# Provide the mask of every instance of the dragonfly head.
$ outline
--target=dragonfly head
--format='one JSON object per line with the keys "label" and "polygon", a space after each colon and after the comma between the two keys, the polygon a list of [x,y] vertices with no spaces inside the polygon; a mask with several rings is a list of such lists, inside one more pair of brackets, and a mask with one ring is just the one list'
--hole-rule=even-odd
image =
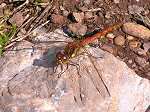
{"label": "dragonfly head", "polygon": [[57,64],[64,64],[68,63],[69,59],[69,58],[65,53],[64,51],[61,51],[57,53],[56,56],[56,60]]}

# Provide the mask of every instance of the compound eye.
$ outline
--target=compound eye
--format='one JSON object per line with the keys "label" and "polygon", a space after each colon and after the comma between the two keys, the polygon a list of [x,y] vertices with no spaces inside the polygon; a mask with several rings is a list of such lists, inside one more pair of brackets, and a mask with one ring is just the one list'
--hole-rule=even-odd
{"label": "compound eye", "polygon": [[62,62],[62,60],[60,59],[57,61]]}
{"label": "compound eye", "polygon": [[65,55],[63,58],[63,60],[66,60],[67,59]]}
{"label": "compound eye", "polygon": [[61,60],[61,57],[58,57],[59,60]]}

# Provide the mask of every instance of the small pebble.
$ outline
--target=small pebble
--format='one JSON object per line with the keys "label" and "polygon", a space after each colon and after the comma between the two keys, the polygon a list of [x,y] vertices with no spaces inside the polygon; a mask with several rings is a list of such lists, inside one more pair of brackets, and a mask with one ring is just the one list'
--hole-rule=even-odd
{"label": "small pebble", "polygon": [[85,12],[89,9],[87,7],[83,6],[84,7],[80,7],[80,10],[83,12]]}
{"label": "small pebble", "polygon": [[91,12],[85,12],[85,19],[88,19],[93,17],[93,13]]}
{"label": "small pebble", "polygon": [[85,5],[86,3],[87,5],[90,4],[91,0],[85,0],[83,1]]}
{"label": "small pebble", "polygon": [[148,57],[149,59],[150,57],[150,48],[146,53]]}
{"label": "small pebble", "polygon": [[132,68],[136,68],[138,66],[134,63],[132,66]]}
{"label": "small pebble", "polygon": [[83,12],[79,13],[73,12],[73,15],[76,21],[80,23],[82,23],[82,22],[84,18],[84,13]]}
{"label": "small pebble", "polygon": [[4,8],[7,4],[6,3],[2,3],[0,6],[0,7]]}
{"label": "small pebble", "polygon": [[116,36],[118,37],[114,38],[114,42],[116,45],[123,46],[125,43],[125,37],[120,35],[121,36]]}
{"label": "small pebble", "polygon": [[72,23],[74,24],[69,24],[68,27],[72,32],[78,35],[83,35],[81,36],[85,35],[85,34],[87,30],[87,26],[83,25],[79,23]]}
{"label": "small pebble", "polygon": [[108,19],[112,18],[111,17],[111,13],[110,12],[106,12],[105,18]]}
{"label": "small pebble", "polygon": [[115,35],[112,33],[108,33],[106,36],[106,37],[111,39],[115,38]]}
{"label": "small pebble", "polygon": [[143,17],[144,16],[147,16],[150,12],[150,10],[146,9],[142,12]]}
{"label": "small pebble", "polygon": [[146,56],[146,51],[140,48],[137,50],[137,52],[139,55],[143,55]]}
{"label": "small pebble", "polygon": [[128,35],[127,38],[130,42],[131,41],[135,39],[135,37]]}
{"label": "small pebble", "polygon": [[128,8],[129,13],[132,14],[141,14],[139,13],[144,12],[144,8],[137,5],[129,5]]}
{"label": "small pebble", "polygon": [[148,64],[146,60],[145,59],[140,57],[136,57],[135,60],[135,62],[139,64],[139,65],[143,67]]}
{"label": "small pebble", "polygon": [[131,64],[133,62],[131,58],[129,61],[128,59],[128,63]]}
{"label": "small pebble", "polygon": [[58,7],[61,9],[59,10],[63,10],[61,11],[65,10],[63,6]]}
{"label": "small pebble", "polygon": [[51,20],[53,23],[62,25],[63,24],[66,22],[66,18],[64,16],[56,14],[52,14],[51,16]]}
{"label": "small pebble", "polygon": [[22,25],[24,21],[24,18],[22,13],[20,12],[18,12],[14,14],[9,20],[10,23],[12,24],[16,24],[18,27]]}
{"label": "small pebble", "polygon": [[129,23],[125,23],[123,26],[123,31],[128,34],[133,36],[136,37],[143,39],[148,40],[150,39],[150,30],[147,28],[141,25],[134,23],[127,22]]}
{"label": "small pebble", "polygon": [[115,4],[118,4],[120,1],[121,0],[113,0]]}
{"label": "small pebble", "polygon": [[65,17],[66,15],[66,18],[69,14],[70,13],[66,10],[62,10],[64,11],[62,12]]}
{"label": "small pebble", "polygon": [[139,41],[132,41],[130,42],[129,43],[129,47],[132,48],[140,48],[141,44]]}
{"label": "small pebble", "polygon": [[143,45],[145,51],[146,51],[147,53],[148,49],[150,49],[150,42],[146,43],[146,41]]}

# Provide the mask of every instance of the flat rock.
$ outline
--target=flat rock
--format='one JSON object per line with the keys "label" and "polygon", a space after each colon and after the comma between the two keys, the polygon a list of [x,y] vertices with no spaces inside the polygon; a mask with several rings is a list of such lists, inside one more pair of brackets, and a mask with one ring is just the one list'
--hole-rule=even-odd
{"label": "flat rock", "polygon": [[[13,49],[9,51],[5,52],[4,57],[0,59],[0,99],[0,112],[15,110],[15,111],[36,112],[38,111],[43,112],[81,112],[121,112],[145,112],[148,108],[150,100],[150,83],[148,79],[144,79],[140,77],[127,67],[125,63],[119,60],[109,53],[108,53],[96,48],[89,48],[86,50],[94,56],[80,55],[72,60],[74,66],[69,64],[69,68],[63,73],[59,79],[56,76],[61,70],[59,66],[55,73],[52,72],[52,63],[55,59],[56,52],[62,49],[65,43],[59,43],[45,44],[39,43],[38,45],[34,45],[26,41],[22,41]],[[56,39],[56,36],[63,40],[67,40],[62,34],[58,33],[53,33],[38,36],[46,37],[50,36],[52,40],[52,38]],[[105,87],[104,84],[107,86],[110,96],[109,95]],[[32,46],[36,46],[33,51]],[[95,58],[92,56],[99,57],[103,58]],[[37,37],[38,39],[43,38],[41,37]],[[78,64],[80,68],[78,71]],[[41,48],[45,48],[44,50]],[[65,64],[63,67],[65,68]]]}

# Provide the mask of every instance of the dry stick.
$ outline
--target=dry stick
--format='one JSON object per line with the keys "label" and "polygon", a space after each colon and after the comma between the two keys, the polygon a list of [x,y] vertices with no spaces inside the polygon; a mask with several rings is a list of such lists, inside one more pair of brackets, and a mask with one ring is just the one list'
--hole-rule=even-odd
{"label": "dry stick", "polygon": [[[30,27],[29,32],[39,24],[41,23],[40,19],[41,21],[43,17],[44,19],[45,14],[48,12],[50,12],[48,11],[52,8],[52,4],[53,0],[52,0],[50,4],[49,4],[38,18],[37,17],[35,21],[34,22],[36,23],[33,23],[33,28],[31,28]],[[37,23],[38,23],[38,24],[37,25]]]}
{"label": "dry stick", "polygon": [[34,19],[34,17],[29,18],[24,24],[23,24],[17,29],[16,33],[13,34],[9,40],[9,42],[13,42],[13,39],[14,37],[20,30],[21,29],[27,25],[30,21]]}
{"label": "dry stick", "polygon": [[[26,35],[21,38],[19,37],[12,40],[10,41],[13,43],[11,43],[4,48],[6,49],[14,45],[15,44],[17,43],[14,41],[19,41],[24,39],[32,33],[32,31],[30,31],[34,28],[32,28],[28,31],[27,35]],[[51,9],[53,0],[52,0],[50,5],[47,6],[47,7],[43,12],[35,21],[36,21],[34,25],[32,26],[36,26],[35,25],[38,21],[44,17],[45,13],[49,11]],[[29,0],[26,0],[26,2],[17,8],[13,13],[14,13],[19,10],[25,5],[29,3]],[[42,27],[48,23],[50,21],[47,21],[35,29],[33,30],[35,30]],[[12,38],[13,38],[13,37],[12,36]]]}
{"label": "dry stick", "polygon": [[20,9],[29,3],[29,0],[26,0],[23,4],[18,7],[17,8],[17,9],[13,11],[13,14],[19,11],[20,10],[22,10]]}
{"label": "dry stick", "polygon": [[102,8],[95,8],[97,9],[93,9],[85,10],[85,12],[94,12],[102,10]]}
{"label": "dry stick", "polygon": [[[23,4],[18,7],[13,11],[11,16],[15,13],[22,9],[23,7],[29,3],[29,0],[26,0]],[[12,40],[16,34],[16,33],[14,33],[9,40]],[[17,29],[17,32],[21,29],[21,27]]]}
{"label": "dry stick", "polygon": [[142,19],[142,22],[150,28],[150,20],[147,16],[145,17],[144,17],[139,13],[136,14]]}
{"label": "dry stick", "polygon": [[29,22],[35,19],[35,17],[32,17],[28,19],[25,23],[21,25],[20,29],[25,27]]}
{"label": "dry stick", "polygon": [[36,28],[32,31],[25,35],[26,36],[16,38],[10,41],[12,42],[4,48],[6,49],[12,46],[18,42],[24,39],[30,35],[31,33],[32,35],[32,32],[36,30],[41,28],[47,24],[48,24],[49,20],[47,21],[38,27]]}

